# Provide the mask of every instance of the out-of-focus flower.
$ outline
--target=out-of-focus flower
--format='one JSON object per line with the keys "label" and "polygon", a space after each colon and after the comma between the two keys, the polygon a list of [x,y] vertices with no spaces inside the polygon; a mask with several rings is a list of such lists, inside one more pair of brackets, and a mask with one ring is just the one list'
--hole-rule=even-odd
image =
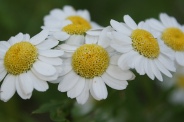
{"label": "out-of-focus flower", "polygon": [[162,85],[165,90],[167,90],[173,88],[173,89],[170,94],[169,99],[169,101],[175,104],[179,104],[184,105],[184,67],[178,66],[176,71],[173,75],[173,78],[164,78],[164,83]]}
{"label": "out-of-focus flower", "polygon": [[46,81],[52,80],[56,80],[57,79],[60,72],[61,72],[59,66],[61,66],[62,62],[62,60],[58,57],[62,55],[63,55],[63,51],[50,49],[54,47],[59,43],[57,42],[53,42],[53,40],[46,39],[48,35],[48,31],[44,30],[38,34],[31,38],[28,34],[24,34],[20,33],[13,37],[12,37],[7,41],[0,41],[0,81],[3,80],[3,82],[1,88],[0,99],[4,101],[8,101],[14,94],[17,90],[17,92],[22,99],[28,99],[32,96],[33,89],[35,89],[39,91],[45,91],[48,89],[48,85]]}
{"label": "out-of-focus flower", "polygon": [[161,13],[159,17],[160,17],[160,21],[159,21],[155,19],[151,19],[147,20],[149,24],[152,28],[158,32],[160,32],[160,37],[161,39],[169,50],[171,50],[173,54],[172,55],[174,56],[174,60],[175,60],[177,64],[184,66],[184,34],[184,27],[180,25],[174,17],[171,17],[164,13]]}
{"label": "out-of-focus flower", "polygon": [[112,35],[114,39],[111,44],[112,48],[113,48],[122,54],[118,61],[118,66],[123,70],[131,68],[134,69],[141,75],[147,74],[153,81],[155,77],[162,82],[163,80],[161,73],[161,72],[167,76],[172,78],[172,74],[168,71],[175,71],[175,70],[172,53],[169,49],[166,48],[164,44],[159,41],[158,42],[159,38],[157,38],[157,33],[152,31],[149,27],[147,23],[143,22],[141,22],[137,25],[134,21],[129,15],[125,15],[124,18],[124,22],[126,23],[121,23],[114,20],[110,20],[111,26],[116,30],[112,32]]}
{"label": "out-of-focus flower", "polygon": [[84,36],[88,30],[96,28],[101,28],[99,25],[92,21],[91,21],[89,12],[86,10],[76,10],[71,6],[64,6],[62,10],[60,9],[55,9],[51,10],[50,14],[45,17],[44,20],[44,26],[42,26],[42,29],[46,29],[50,31],[50,35],[55,39],[62,41],[64,41],[70,39],[77,41],[80,40],[84,40]]}

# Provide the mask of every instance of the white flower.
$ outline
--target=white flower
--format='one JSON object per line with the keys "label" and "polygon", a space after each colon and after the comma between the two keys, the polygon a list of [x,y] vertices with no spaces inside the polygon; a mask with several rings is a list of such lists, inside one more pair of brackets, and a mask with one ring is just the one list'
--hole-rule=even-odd
{"label": "white flower", "polygon": [[44,20],[44,27],[43,25],[42,29],[47,29],[50,31],[50,35],[54,38],[61,41],[64,41],[71,38],[76,40],[79,38],[84,38],[85,33],[90,29],[96,28],[100,28],[100,26],[96,24],[97,23],[91,21],[89,12],[86,10],[76,10],[71,6],[65,6],[64,5],[63,10],[59,9],[55,9],[51,10],[50,14],[45,17]]}
{"label": "white flower", "polygon": [[155,19],[151,19],[147,20],[147,21],[153,29],[159,32],[160,32],[160,37],[161,39],[167,47],[168,48],[173,52],[174,58],[177,64],[184,66],[184,34],[184,27],[180,25],[174,17],[171,17],[164,13],[161,13],[159,17],[160,17],[160,21],[159,21]]}
{"label": "white flower", "polygon": [[[108,94],[106,86],[107,85],[113,89],[122,90],[126,88],[128,84],[127,80],[131,80],[134,79],[134,75],[131,71],[127,70],[124,71],[120,69],[117,65],[117,59],[120,57],[117,55],[115,55],[113,49],[109,47],[109,42],[110,42],[106,36],[107,32],[112,30],[109,26],[101,31],[99,30],[93,30],[86,36],[94,36],[94,40],[93,41],[89,39],[88,41],[83,42],[83,44],[75,44],[75,46],[69,44],[71,44],[72,43],[62,44],[58,47],[62,49],[62,50],[67,47],[69,49],[64,51],[68,54],[64,54],[63,59],[63,71],[64,71],[60,78],[58,80],[59,83],[58,90],[62,92],[67,92],[67,96],[71,98],[76,98],[78,103],[83,104],[87,102],[89,95],[89,91],[93,97],[97,100],[99,100],[106,99]],[[99,34],[97,40],[97,34]]]}
{"label": "white flower", "polygon": [[157,33],[153,32],[152,32],[147,23],[143,22],[141,22],[137,25],[131,17],[125,14],[124,19],[125,23],[120,23],[114,20],[110,21],[111,25],[115,30],[116,31],[112,32],[112,36],[114,39],[114,41],[112,41],[111,46],[116,50],[122,54],[118,61],[118,64],[122,70],[132,68],[134,69],[141,75],[147,74],[152,80],[156,77],[158,80],[163,81],[162,77],[161,72],[170,77],[173,75],[168,71],[175,71],[175,69],[173,61],[172,52],[166,48],[165,48],[164,44],[163,44],[159,42],[157,37]]}
{"label": "white flower", "polygon": [[169,101],[174,104],[179,104],[184,105],[184,67],[178,66],[176,71],[173,75],[173,78],[164,78],[164,82],[165,81],[162,85],[164,89],[165,90],[172,89],[172,90],[169,95]]}
{"label": "white flower", "polygon": [[62,61],[59,57],[63,54],[63,51],[50,49],[54,47],[59,43],[56,39],[55,41],[48,39],[46,39],[48,35],[48,31],[43,30],[38,34],[31,38],[28,34],[24,34],[20,33],[15,36],[16,37],[12,37],[7,41],[0,41],[0,81],[3,81],[1,88],[0,99],[4,101],[8,101],[14,94],[17,90],[17,92],[22,99],[28,99],[31,97],[33,89],[35,89],[39,91],[45,91],[48,89],[48,85],[46,81],[52,80],[56,80],[57,79],[60,72]]}

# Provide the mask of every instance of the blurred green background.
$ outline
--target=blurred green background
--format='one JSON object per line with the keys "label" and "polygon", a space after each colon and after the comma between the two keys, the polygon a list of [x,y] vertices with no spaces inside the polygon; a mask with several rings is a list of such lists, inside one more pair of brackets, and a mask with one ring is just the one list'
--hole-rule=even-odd
{"label": "blurred green background", "polygon": [[[72,100],[66,96],[66,93],[60,93],[57,89],[57,84],[50,84],[50,89],[46,92],[42,93],[34,91],[31,100],[23,100],[16,94],[6,103],[0,101],[0,122],[51,122],[55,121],[60,122],[69,120],[73,122],[184,122],[184,105],[176,105],[172,104],[168,101],[169,95],[173,90],[174,88],[163,90],[161,82],[151,80],[146,76],[140,76],[136,74],[136,80],[128,82],[130,83],[126,90],[118,91],[108,88],[109,94],[107,99],[102,101],[92,101],[92,107],[86,105],[82,106],[75,103],[76,100]],[[92,20],[103,26],[108,26],[111,19],[114,19],[121,22],[123,15],[128,14],[137,22],[153,17],[154,18],[158,18],[159,13],[165,12],[172,16],[176,17],[179,23],[184,24],[184,0],[0,0],[0,40],[7,40],[12,36],[14,36],[20,32],[28,33],[32,36],[40,32],[41,28],[40,28],[43,24],[43,17],[49,13],[53,8],[61,8],[65,5],[70,5],[77,9],[85,9],[89,10]]]}

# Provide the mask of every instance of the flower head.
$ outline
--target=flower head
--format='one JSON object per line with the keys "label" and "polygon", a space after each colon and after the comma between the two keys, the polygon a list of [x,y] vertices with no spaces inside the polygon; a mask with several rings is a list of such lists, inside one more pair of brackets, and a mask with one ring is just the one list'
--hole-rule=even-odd
{"label": "flower head", "polygon": [[[62,92],[67,92],[67,96],[71,98],[76,98],[78,103],[83,104],[87,101],[89,96],[89,91],[93,97],[97,100],[99,100],[106,99],[108,94],[106,86],[107,85],[112,88],[119,90],[122,90],[126,88],[128,84],[127,80],[131,80],[134,78],[134,74],[129,70],[124,70],[126,71],[121,70],[117,65],[117,60],[120,56],[115,54],[113,49],[109,46],[110,40],[106,37],[107,32],[111,31],[113,29],[109,27],[106,28],[102,30],[92,30],[87,33],[85,42],[76,44],[77,43],[75,41],[75,46],[70,42],[67,41],[67,43],[59,45],[60,49],[65,51],[65,53],[67,53],[62,56],[64,61],[63,63],[64,71],[60,78],[57,80],[61,83],[59,83],[58,90]],[[68,50],[66,48],[67,46]]]}
{"label": "flower head", "polygon": [[158,41],[160,39],[158,38],[157,37],[157,33],[152,31],[149,27],[147,23],[143,22],[141,22],[137,25],[131,17],[125,14],[124,19],[125,23],[120,23],[114,20],[111,20],[111,26],[116,30],[112,32],[112,38],[114,39],[111,44],[112,48],[113,48],[117,51],[122,54],[118,61],[118,64],[123,70],[131,68],[134,69],[141,75],[147,74],[151,79],[154,79],[155,77],[161,81],[163,80],[161,73],[161,72],[170,77],[173,75],[168,71],[175,71],[175,69],[174,65],[171,51],[164,47],[164,45]]}
{"label": "flower head", "polygon": [[82,37],[80,38],[84,37],[84,36],[88,30],[96,28],[100,28],[100,26],[95,23],[91,21],[89,12],[86,10],[75,10],[73,7],[69,6],[64,6],[62,10],[61,9],[57,9],[51,10],[50,14],[45,17],[44,20],[44,26],[41,28],[46,29],[47,29],[50,31],[50,35],[54,38],[61,41],[65,41],[71,38],[77,37],[75,38]]}
{"label": "flower head", "polygon": [[164,81],[166,81],[161,85],[164,87],[161,87],[165,90],[170,90],[169,99],[170,102],[174,104],[179,104],[184,105],[184,67],[182,67],[178,65],[176,72],[174,73],[172,78],[170,78],[164,77]]}
{"label": "flower head", "polygon": [[61,66],[62,62],[63,61],[59,58],[63,53],[63,51],[50,49],[54,47],[58,44],[58,41],[54,41],[47,38],[48,34],[48,31],[44,30],[38,34],[31,38],[28,34],[24,34],[20,33],[13,37],[12,37],[7,41],[1,41],[0,44],[1,49],[0,52],[0,81],[3,81],[1,88],[0,99],[4,101],[8,101],[14,94],[17,90],[17,92],[22,99],[28,99],[31,97],[33,89],[35,89],[39,91],[45,91],[48,89],[48,85],[46,81],[56,80],[58,76],[61,71],[59,66]]}
{"label": "flower head", "polygon": [[177,21],[174,17],[171,17],[164,13],[161,13],[160,16],[160,21],[155,19],[150,19],[146,21],[150,24],[150,27],[160,33],[160,35],[159,37],[163,42],[169,50],[171,50],[174,56],[174,60],[175,60],[177,64],[184,66],[184,61],[183,63],[184,57],[184,29]]}

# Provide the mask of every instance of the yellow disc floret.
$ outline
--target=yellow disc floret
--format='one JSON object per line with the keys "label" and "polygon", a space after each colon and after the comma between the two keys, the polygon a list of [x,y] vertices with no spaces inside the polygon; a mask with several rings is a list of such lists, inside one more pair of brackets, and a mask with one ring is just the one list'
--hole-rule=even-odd
{"label": "yellow disc floret", "polygon": [[173,28],[168,28],[163,31],[162,35],[162,39],[166,45],[173,49],[173,50],[178,51],[184,51],[184,34],[180,29],[172,27]]}
{"label": "yellow disc floret", "polygon": [[91,27],[91,26],[89,22],[83,18],[79,16],[69,16],[67,19],[73,22],[71,23],[73,24],[70,24],[64,27],[63,30],[64,31],[71,35],[81,35],[85,34],[86,31],[92,28]]}
{"label": "yellow disc floret", "polygon": [[145,57],[153,59],[158,57],[160,53],[160,49],[157,41],[150,32],[147,31],[142,29],[137,29],[133,31],[131,35],[132,43],[132,45],[135,51],[139,52],[139,54],[143,55]]}
{"label": "yellow disc floret", "polygon": [[184,88],[184,76],[181,75],[177,77],[177,83],[176,81],[177,84],[176,85],[181,88]]}
{"label": "yellow disc floret", "polygon": [[109,56],[106,50],[102,47],[98,45],[94,44],[86,44],[78,48],[75,52],[72,57],[72,65],[73,69],[76,73],[82,77],[90,79],[90,78],[94,78],[96,76],[101,76],[106,70],[109,65]]}
{"label": "yellow disc floret", "polygon": [[17,43],[10,47],[8,51],[6,53],[4,59],[4,64],[6,69],[8,73],[15,75],[18,75],[29,70],[32,66],[33,64],[36,60],[38,55],[37,50],[37,48],[35,46],[28,42],[22,41],[24,42],[21,42]]}

